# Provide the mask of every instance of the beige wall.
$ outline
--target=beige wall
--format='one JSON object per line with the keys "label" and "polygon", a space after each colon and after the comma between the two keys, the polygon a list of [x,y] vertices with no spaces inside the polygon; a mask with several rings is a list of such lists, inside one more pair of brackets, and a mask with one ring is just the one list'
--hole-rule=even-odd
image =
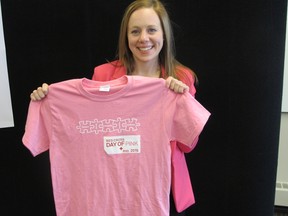
{"label": "beige wall", "polygon": [[285,181],[288,182],[288,113],[282,113],[281,118],[280,138],[279,145],[278,167],[277,178],[277,180],[281,181]]}
{"label": "beige wall", "polygon": [[[288,183],[288,113],[286,112],[287,113],[282,113],[281,118],[280,134],[279,145],[278,167],[277,172],[277,183]],[[281,205],[288,206],[288,189],[280,190],[279,190],[277,186],[276,190],[275,205]]]}

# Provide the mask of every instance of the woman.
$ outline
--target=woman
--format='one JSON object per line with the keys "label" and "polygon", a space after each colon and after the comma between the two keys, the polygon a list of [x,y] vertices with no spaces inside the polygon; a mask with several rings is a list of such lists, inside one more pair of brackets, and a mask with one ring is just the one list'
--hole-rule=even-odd
{"label": "woman", "polygon": [[[165,78],[168,89],[169,88],[177,93],[182,93],[188,90],[193,97],[196,91],[194,85],[197,80],[195,75],[192,70],[184,66],[175,59],[174,52],[174,40],[170,20],[166,10],[162,3],[157,0],[136,0],[128,6],[123,17],[121,24],[118,47],[118,60],[98,66],[94,70],[93,80],[106,81],[118,78],[126,74],[143,76]],[[182,211],[194,203],[194,199],[187,167],[183,152],[188,152],[194,149],[187,149],[181,148],[181,143],[171,143],[172,149],[172,189],[176,206],[178,212]],[[48,85],[44,84],[32,92],[30,96],[32,100],[41,100],[48,92]],[[189,198],[183,201],[181,195],[176,191],[180,191],[177,187],[185,185],[184,191]],[[170,215],[178,215],[173,204],[171,206]],[[197,140],[193,146],[197,144]]]}

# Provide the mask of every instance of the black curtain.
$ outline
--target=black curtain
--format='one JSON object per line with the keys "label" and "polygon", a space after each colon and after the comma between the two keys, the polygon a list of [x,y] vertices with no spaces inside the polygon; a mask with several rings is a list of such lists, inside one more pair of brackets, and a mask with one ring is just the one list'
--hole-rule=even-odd
{"label": "black curtain", "polygon": [[[187,210],[187,215],[208,216],[214,215],[253,216],[273,216],[273,210],[279,135],[285,39],[286,13],[286,0],[245,0],[241,1],[225,0],[220,1],[188,0],[166,0],[165,2],[173,22],[178,60],[194,70],[200,79],[196,97],[212,114],[196,148],[187,158],[197,203]],[[115,58],[120,23],[125,7],[132,1],[45,0],[1,0],[4,30],[15,127],[0,130],[1,145],[0,156],[0,186],[1,190],[0,215],[54,216],[55,214],[49,165],[49,151],[34,158],[22,144],[21,139],[23,135],[29,101],[30,92],[44,82],[51,83],[73,78],[92,77],[94,66]]]}

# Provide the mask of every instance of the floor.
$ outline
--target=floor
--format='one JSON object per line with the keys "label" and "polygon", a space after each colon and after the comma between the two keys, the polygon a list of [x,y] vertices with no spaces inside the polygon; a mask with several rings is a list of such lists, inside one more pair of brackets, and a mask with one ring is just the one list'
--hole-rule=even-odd
{"label": "floor", "polygon": [[288,207],[283,207],[275,206],[274,215],[275,216],[288,216]]}

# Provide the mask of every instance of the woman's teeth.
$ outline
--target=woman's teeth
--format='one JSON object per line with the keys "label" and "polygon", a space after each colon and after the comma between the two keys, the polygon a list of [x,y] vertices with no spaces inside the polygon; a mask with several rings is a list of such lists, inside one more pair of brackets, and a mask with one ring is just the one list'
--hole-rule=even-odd
{"label": "woman's teeth", "polygon": [[142,48],[138,48],[142,51],[146,51],[152,49],[152,46],[148,47]]}

